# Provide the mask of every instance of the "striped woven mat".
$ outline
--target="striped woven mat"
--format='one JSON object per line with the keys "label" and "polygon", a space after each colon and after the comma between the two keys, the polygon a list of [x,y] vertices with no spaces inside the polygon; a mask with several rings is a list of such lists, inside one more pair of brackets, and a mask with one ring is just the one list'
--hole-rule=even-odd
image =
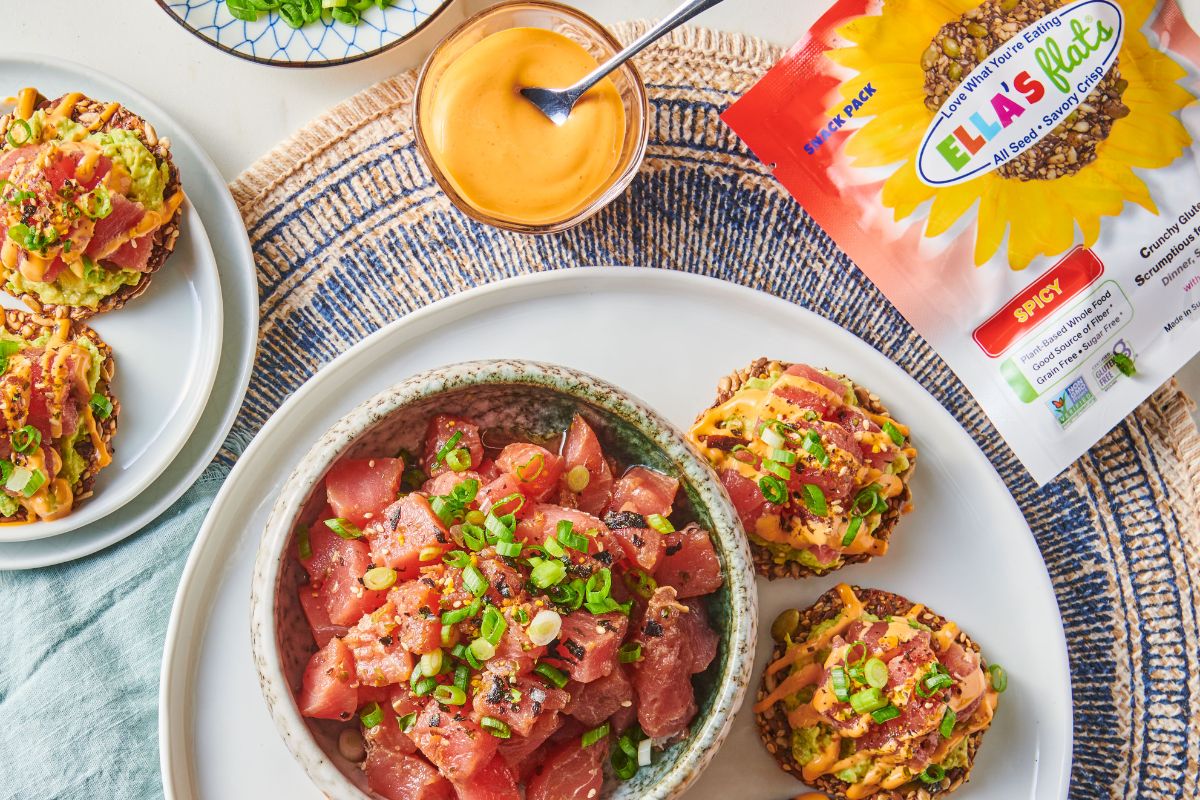
{"label": "striped woven mat", "polygon": [[[1036,488],[971,397],[942,361],[717,118],[782,52],[756,39],[692,29],[639,58],[653,104],[651,141],[645,166],[626,196],[581,228],[554,237],[526,238],[478,226],[449,206],[416,153],[410,124],[411,74],[385,81],[331,110],[256,164],[233,184],[256,253],[261,293],[261,344],[254,383],[238,431],[248,436],[317,369],[382,324],[465,288],[529,271],[597,264],[643,265],[704,273],[759,289],[813,309],[871,343],[921,382],[969,431],[1001,473],[1032,526],[1056,587],[1069,645],[1075,696],[1075,746],[1071,798],[1196,798],[1200,716],[1199,533],[1200,442],[1188,399],[1173,382],[1164,386],[1057,481]],[[626,40],[642,28],[635,22],[617,31]]]}

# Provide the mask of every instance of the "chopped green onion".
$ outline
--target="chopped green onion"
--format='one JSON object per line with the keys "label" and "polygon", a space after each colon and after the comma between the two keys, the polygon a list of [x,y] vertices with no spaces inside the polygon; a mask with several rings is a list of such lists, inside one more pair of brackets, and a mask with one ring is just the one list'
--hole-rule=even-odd
{"label": "chopped green onion", "polygon": [[89,405],[95,417],[101,420],[107,419],[113,413],[113,405],[110,399],[104,395],[97,393],[93,393],[90,399]]}
{"label": "chopped green onion", "polygon": [[776,475],[767,475],[760,478],[758,483],[761,491],[765,499],[769,502],[776,505],[783,505],[787,502],[788,496],[786,485]]}
{"label": "chopped green onion", "polygon": [[439,448],[431,465],[432,470],[438,468],[442,462],[451,451],[456,449],[463,436],[463,432],[460,430],[452,434],[450,438]]}
{"label": "chopped green onion", "polygon": [[548,537],[543,543],[544,550],[551,556],[555,558],[560,558],[565,555],[565,551],[562,546],[555,537]]}
{"label": "chopped green onion", "polygon": [[398,725],[402,732],[408,733],[415,725],[417,717],[417,712],[410,712],[398,718]]}
{"label": "chopped green onion", "polygon": [[931,764],[924,769],[918,776],[923,783],[930,784],[938,783],[945,778],[945,771],[943,767],[937,764]]}
{"label": "chopped green onion", "polygon": [[582,553],[586,553],[589,549],[590,539],[585,535],[576,533],[569,528],[566,530],[559,530],[557,537],[558,540],[563,546]]}
{"label": "chopped green onion", "polygon": [[622,780],[629,780],[637,773],[639,766],[636,756],[637,748],[630,743],[628,748],[633,750],[633,755],[629,753],[624,744],[629,742],[628,735],[623,735],[618,742],[618,747],[613,748],[610,759],[615,775]]}
{"label": "chopped green onion", "polygon": [[534,481],[543,474],[545,463],[545,456],[541,453],[536,453],[524,464],[516,466],[515,470],[516,476],[521,483],[528,483]]}
{"label": "chopped green onion", "polygon": [[4,485],[10,491],[22,493],[26,497],[32,497],[46,481],[46,475],[39,469],[30,470],[24,467],[15,467]]}
{"label": "chopped green onion", "polygon": [[863,521],[863,517],[854,515],[851,519],[841,541],[842,547],[848,547],[853,543],[861,528]]}
{"label": "chopped green onion", "polygon": [[796,453],[792,451],[783,449],[773,449],[770,456],[771,460],[787,466],[792,466],[796,464],[798,457]]}
{"label": "chopped green onion", "polygon": [[782,449],[787,442],[781,432],[776,428],[772,422],[768,422],[764,426],[760,436],[761,440],[773,449]]}
{"label": "chopped green onion", "polygon": [[451,705],[460,706],[465,704],[466,700],[466,693],[463,689],[455,685],[451,685],[441,684],[434,689],[433,696],[436,701],[444,705]]}
{"label": "chopped green onion", "polygon": [[948,706],[939,727],[939,732],[942,738],[950,738],[957,721],[956,712]]}
{"label": "chopped green onion", "polygon": [[634,568],[625,572],[622,577],[628,589],[635,594],[644,599],[649,599],[658,587],[656,580],[647,572],[638,568]]}
{"label": "chopped green onion", "polygon": [[476,552],[483,550],[487,546],[486,531],[481,527],[471,523],[464,523],[461,528],[462,536],[467,547]]}
{"label": "chopped green onion", "polygon": [[42,438],[40,431],[35,427],[31,425],[26,425],[12,433],[10,439],[13,450],[19,453],[26,453],[40,446]]}
{"label": "chopped green onion", "polygon": [[1005,671],[999,664],[993,664],[988,667],[988,671],[993,689],[999,693],[1003,693],[1007,687],[1007,676]]}
{"label": "chopped green onion", "polygon": [[530,621],[529,616],[525,609],[518,607],[514,612],[514,618],[519,624],[524,625]]}
{"label": "chopped green onion", "polygon": [[450,648],[454,642],[454,627],[451,625],[442,624],[440,632],[440,641],[443,648]]}
{"label": "chopped green onion", "polygon": [[423,654],[420,659],[420,669],[423,675],[431,677],[437,676],[441,672],[443,661],[443,652],[439,647],[427,653]]}
{"label": "chopped green onion", "polygon": [[676,530],[670,521],[664,516],[660,514],[651,514],[646,517],[646,521],[649,527],[662,534],[667,534],[672,533]]}
{"label": "chopped green onion", "polygon": [[476,597],[481,597],[488,591],[490,584],[487,579],[475,565],[471,564],[466,567],[462,572],[464,586]]}
{"label": "chopped green onion", "polygon": [[498,541],[495,546],[497,553],[502,556],[515,558],[520,556],[523,546],[520,542],[516,542]]}
{"label": "chopped green onion", "polygon": [[466,665],[460,664],[454,668],[454,686],[464,691],[468,688],[470,680],[470,670]]}
{"label": "chopped green onion", "polygon": [[595,601],[589,601],[584,603],[584,608],[594,615],[601,615],[620,610],[627,613],[620,604],[619,604],[611,597],[605,597],[604,599]]}
{"label": "chopped green onion", "polygon": [[899,429],[890,421],[885,421],[882,426],[882,430],[888,435],[895,445],[902,446],[904,442],[904,436]]}
{"label": "chopped green onion", "polygon": [[588,578],[585,589],[586,593],[586,600],[589,602],[600,602],[610,596],[612,583],[611,576],[611,571],[607,568],[601,568],[594,573]]}
{"label": "chopped green onion", "polygon": [[895,705],[889,703],[882,708],[872,711],[871,715],[875,722],[881,724],[900,716],[901,713]]}
{"label": "chopped green onion", "polygon": [[412,688],[413,693],[417,696],[424,696],[428,695],[434,691],[438,684],[435,678],[429,676],[425,676],[418,679]]}
{"label": "chopped green onion", "polygon": [[573,610],[579,609],[584,602],[586,593],[584,584],[581,579],[576,578],[569,582],[562,582],[550,588],[547,593],[551,600],[557,605]]}
{"label": "chopped green onion", "polygon": [[368,589],[374,591],[382,591],[388,589],[396,583],[397,578],[397,574],[396,570],[388,567],[374,567],[366,572],[363,577],[363,585]]}
{"label": "chopped green onion", "polygon": [[833,667],[831,671],[832,689],[837,700],[841,702],[849,702],[850,697],[849,692],[849,681],[846,670],[842,667]]}
{"label": "chopped green onion", "polygon": [[530,580],[536,587],[544,589],[557,584],[566,577],[566,569],[562,562],[555,560],[547,560],[535,566],[530,573]]}
{"label": "chopped green onion", "polygon": [[360,711],[360,719],[364,727],[368,728],[372,728],[382,723],[383,719],[383,711],[377,702],[371,702]]}
{"label": "chopped green onion", "polygon": [[309,528],[306,526],[300,529],[298,533],[298,541],[297,546],[299,558],[306,561],[312,557],[312,552]]}
{"label": "chopped green onion", "polygon": [[870,686],[881,689],[887,685],[889,678],[889,673],[887,664],[880,659],[874,657],[867,660],[864,665],[865,682]]}
{"label": "chopped green onion", "polygon": [[618,654],[620,663],[635,663],[641,659],[642,655],[642,648],[640,644],[635,642],[629,642],[619,647]]}
{"label": "chopped green onion", "polygon": [[607,737],[611,731],[610,723],[606,722],[598,727],[583,733],[581,739],[581,747],[585,748],[589,747]]}
{"label": "chopped green onion", "polygon": [[344,518],[333,518],[325,521],[325,525],[341,538],[348,540],[362,538],[363,532],[354,524]]}
{"label": "chopped green onion", "polygon": [[495,654],[495,646],[483,638],[477,638],[472,641],[469,646],[469,652],[482,662],[490,660]]}
{"label": "chopped green onion", "polygon": [[471,467],[472,463],[470,451],[465,448],[456,448],[447,454],[445,460],[448,467],[454,472],[463,472]]}
{"label": "chopped green onion", "polygon": [[850,510],[851,514],[864,517],[874,512],[881,512],[887,508],[887,503],[882,497],[882,488],[877,484],[871,484],[859,492],[855,497]]}
{"label": "chopped green onion", "polygon": [[480,633],[485,640],[494,646],[498,644],[507,628],[507,622],[502,614],[493,606],[489,606],[485,609],[481,624]]}
{"label": "chopped green onion", "polygon": [[[26,120],[20,119],[13,119],[6,134],[6,138],[9,144],[15,148],[20,147],[30,142],[33,136],[31,125]],[[19,140],[13,134],[19,127],[24,132]]]}
{"label": "chopped green onion", "polygon": [[852,684],[856,683],[862,685],[867,684],[864,667],[860,664],[855,664],[857,665],[850,666],[847,671]]}
{"label": "chopped green onion", "polygon": [[441,620],[444,625],[452,625],[456,623],[461,622],[473,616],[478,613],[480,601],[477,599],[468,606],[443,612],[441,616]]}
{"label": "chopped green onion", "polygon": [[803,484],[805,504],[813,514],[824,517],[828,515],[828,508],[825,495],[821,488],[812,484]]}
{"label": "chopped green onion", "polygon": [[566,477],[567,486],[569,490],[575,493],[579,493],[586,489],[590,482],[590,474],[586,467],[582,465],[577,465],[568,471]]}
{"label": "chopped green onion", "polygon": [[467,552],[460,550],[453,550],[443,554],[442,559],[445,564],[456,568],[463,569],[471,564],[471,557]]}
{"label": "chopped green onion", "polygon": [[507,739],[511,737],[511,732],[508,726],[502,721],[490,716],[485,716],[480,721],[481,726],[495,737],[502,739]]}
{"label": "chopped green onion", "polygon": [[535,615],[526,630],[526,634],[535,646],[546,646],[559,636],[561,628],[562,617],[556,612],[548,609],[543,609]]}
{"label": "chopped green onion", "polygon": [[831,462],[829,457],[821,442],[820,434],[816,431],[810,429],[805,435],[802,445],[806,452],[813,456],[821,466],[828,467]]}
{"label": "chopped green onion", "polygon": [[790,468],[776,462],[770,459],[764,459],[762,463],[762,468],[776,476],[780,479],[785,481],[790,479],[792,474]]}
{"label": "chopped green onion", "polygon": [[868,713],[882,708],[888,704],[888,700],[878,688],[868,687],[857,692],[850,696],[850,704],[854,711],[859,714]]}
{"label": "chopped green onion", "polygon": [[534,672],[548,681],[557,688],[561,688],[565,687],[569,679],[566,673],[544,662],[539,662],[535,668]]}

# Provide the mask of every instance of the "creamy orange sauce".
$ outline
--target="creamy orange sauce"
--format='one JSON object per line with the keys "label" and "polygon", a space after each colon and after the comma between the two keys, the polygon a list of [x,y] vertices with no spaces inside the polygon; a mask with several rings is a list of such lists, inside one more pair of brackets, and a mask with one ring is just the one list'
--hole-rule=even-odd
{"label": "creamy orange sauce", "polygon": [[532,225],[551,224],[570,218],[612,183],[621,156],[625,129],[625,109],[615,85],[606,78],[583,97],[563,125],[555,125],[518,92],[525,87],[561,88],[573,84],[597,66],[596,60],[576,42],[552,31],[535,28],[516,28],[493,33],[459,55],[429,90],[429,97],[422,100],[421,130],[433,159],[460,196],[476,210],[508,222]]}

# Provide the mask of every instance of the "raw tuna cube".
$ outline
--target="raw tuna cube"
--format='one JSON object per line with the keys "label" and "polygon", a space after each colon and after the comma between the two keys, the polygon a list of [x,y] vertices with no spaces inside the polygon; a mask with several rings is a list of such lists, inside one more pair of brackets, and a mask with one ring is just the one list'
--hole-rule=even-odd
{"label": "raw tuna cube", "polygon": [[612,526],[613,533],[619,541],[624,553],[629,560],[648,573],[653,573],[661,562],[665,549],[663,535],[649,527],[616,527],[625,524],[631,524],[637,521],[644,521],[644,517],[636,514],[609,514],[606,519]]}
{"label": "raw tuna cube", "polygon": [[456,785],[459,800],[520,800],[521,796],[518,790],[516,777],[504,759],[498,756],[477,771],[469,781],[463,784]]}
{"label": "raw tuna cube", "polygon": [[566,707],[565,712],[591,729],[597,727],[623,708],[629,708],[633,706],[634,695],[633,686],[623,666],[618,664],[610,674],[585,684],[572,682],[566,687],[571,699]]}
{"label": "raw tuna cube", "polygon": [[679,621],[691,655],[689,671],[693,674],[705,671],[717,655],[719,639],[709,623],[707,614],[701,601],[697,599],[688,599],[683,602],[689,609],[689,613],[681,616]]}
{"label": "raw tuna cube", "polygon": [[[439,562],[441,553],[452,549],[454,545],[446,527],[433,511],[426,496],[412,493],[388,507],[383,514],[383,518],[372,521],[365,531],[370,543],[370,552],[376,564],[390,567],[397,570],[401,581],[416,578],[422,565]],[[426,561],[421,561],[422,551],[426,551]]]}
{"label": "raw tuna cube", "polygon": [[542,745],[561,727],[563,717],[558,711],[540,716],[527,736],[514,735],[500,744],[499,753],[524,781],[532,767],[540,762]]}
{"label": "raw tuna cube", "polygon": [[512,682],[494,674],[484,677],[482,686],[474,696],[473,705],[477,720],[489,715],[506,723],[514,734],[528,737],[541,717],[556,713],[565,707],[569,698],[567,693],[556,688],[546,686],[542,681],[523,676]]}
{"label": "raw tuna cube", "polygon": [[638,698],[637,716],[644,732],[653,738],[683,734],[696,712],[691,676],[693,655],[686,639],[687,631],[681,617],[689,613],[688,607],[677,602],[675,590],[670,587],[659,587],[651,598],[642,626],[635,638],[642,648],[642,659],[632,665],[632,681]]}
{"label": "raw tuna cube", "polygon": [[713,592],[722,585],[721,567],[708,533],[695,524],[690,524],[682,531],[664,536],[665,550],[663,560],[654,574],[659,585],[668,585],[675,588],[679,598],[695,597]]}
{"label": "raw tuna cube", "polygon": [[[381,749],[391,753],[411,754],[416,752],[417,748],[410,738],[401,730],[397,715],[385,701],[380,703],[383,716],[383,721],[378,725],[363,730],[363,735],[369,752],[373,749]],[[363,693],[360,689],[360,700]]]}
{"label": "raw tuna cube", "polygon": [[560,667],[570,675],[571,679],[581,683],[587,683],[610,674],[616,665],[616,654],[625,634],[628,624],[628,618],[617,612],[600,615],[594,615],[585,610],[573,612],[563,618],[559,637],[552,645],[550,651]]}
{"label": "raw tuna cube", "polygon": [[389,800],[454,800],[455,792],[451,784],[439,774],[438,770],[420,756],[394,752],[379,748],[369,749],[364,767],[369,787],[376,793]]}
{"label": "raw tuna cube", "polygon": [[496,459],[496,463],[499,468],[514,479],[522,494],[534,501],[545,501],[558,487],[558,483],[563,471],[562,459],[539,446],[528,443],[514,443],[505,447]]}
{"label": "raw tuna cube", "polygon": [[404,468],[403,459],[393,458],[349,459],[345,457],[331,468],[326,478],[327,498],[337,516],[347,519],[360,528],[365,526],[395,500]]}
{"label": "raw tuna cube", "polygon": [[423,580],[412,580],[394,587],[388,593],[388,600],[395,608],[396,629],[394,633],[402,646],[413,653],[422,654],[438,649],[441,645],[440,599],[438,592]]}
{"label": "raw tuna cube", "polygon": [[329,617],[328,609],[318,592],[310,584],[299,587],[299,601],[318,647],[324,648],[332,638],[344,636],[349,628],[345,626],[333,624]]}
{"label": "raw tuna cube", "polygon": [[455,434],[461,432],[462,435],[455,447],[469,450],[471,458],[471,466],[482,465],[484,453],[478,426],[466,420],[446,415],[438,415],[431,420],[427,428],[425,443],[426,450],[423,465],[428,475],[436,476],[450,469],[443,458],[435,468],[433,463],[436,456]]}
{"label": "raw tuna cube", "polygon": [[333,639],[326,646],[311,657],[302,678],[302,686],[297,702],[302,715],[312,718],[342,720],[349,720],[358,706],[357,692],[353,685],[355,667],[350,650],[341,640]]}
{"label": "raw tuna cube", "polygon": [[656,514],[667,516],[671,513],[674,501],[679,485],[676,479],[645,467],[636,466],[629,469],[615,484],[609,510],[613,512],[628,511],[646,516]]}
{"label": "raw tuna cube", "polygon": [[594,557],[602,553],[610,553],[605,562],[610,566],[613,560],[620,560],[624,555],[624,551],[619,541],[600,519],[584,512],[548,504],[538,504],[531,507],[527,516],[519,522],[516,531],[516,537],[519,541],[540,545],[549,537],[556,535],[558,522],[571,521],[573,532],[586,535],[590,538],[588,553]]}
{"label": "raw tuna cube", "polygon": [[609,504],[612,495],[613,475],[611,468],[604,456],[599,441],[590,425],[579,415],[575,415],[568,430],[562,453],[564,462],[564,472],[569,472],[573,467],[584,466],[589,474],[589,482],[582,492],[574,495],[575,503],[580,510],[593,515],[600,515]]}
{"label": "raw tuna cube", "polygon": [[401,642],[397,633],[396,610],[390,602],[372,614],[363,616],[357,625],[350,629],[343,641],[353,651],[357,681],[364,686],[385,686],[406,681],[411,675],[414,659]]}
{"label": "raw tuna cube", "polygon": [[464,784],[495,756],[500,740],[486,731],[459,711],[444,708],[435,700],[429,700],[409,735],[424,755],[449,779],[458,784]]}
{"label": "raw tuna cube", "polygon": [[584,749],[579,739],[572,739],[561,744],[548,754],[529,780],[526,794],[527,800],[595,800],[602,786],[603,780],[603,763],[608,754],[609,746],[607,738]]}

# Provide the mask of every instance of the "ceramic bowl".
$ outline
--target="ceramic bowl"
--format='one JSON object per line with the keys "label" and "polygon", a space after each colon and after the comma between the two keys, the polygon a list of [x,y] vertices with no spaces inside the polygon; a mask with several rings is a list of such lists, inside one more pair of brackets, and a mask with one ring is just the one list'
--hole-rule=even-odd
{"label": "ceramic bowl", "polygon": [[458,364],[416,375],[360,405],[326,432],[290,474],[271,513],[258,552],[252,587],[252,647],[262,691],[280,735],[317,787],[333,799],[372,797],[358,766],[339,755],[336,739],[344,724],[302,719],[293,696],[314,646],[296,596],[304,574],[295,556],[299,520],[310,520],[325,503],[323,478],[332,464],[342,458],[420,449],[427,421],[440,412],[472,418],[484,428],[551,436],[566,429],[574,412],[581,413],[595,429],[607,453],[623,464],[644,464],[679,478],[681,489],[677,506],[710,530],[726,577],[723,588],[709,597],[709,616],[721,639],[718,655],[708,670],[695,678],[699,711],[687,739],[670,747],[651,768],[644,768],[629,782],[606,781],[604,798],[659,800],[679,796],[706,766],[725,737],[749,684],[757,625],[757,599],[750,557],[738,518],[720,482],[705,461],[686,442],[682,433],[637,398],[593,376],[560,366],[525,361],[501,360]]}

